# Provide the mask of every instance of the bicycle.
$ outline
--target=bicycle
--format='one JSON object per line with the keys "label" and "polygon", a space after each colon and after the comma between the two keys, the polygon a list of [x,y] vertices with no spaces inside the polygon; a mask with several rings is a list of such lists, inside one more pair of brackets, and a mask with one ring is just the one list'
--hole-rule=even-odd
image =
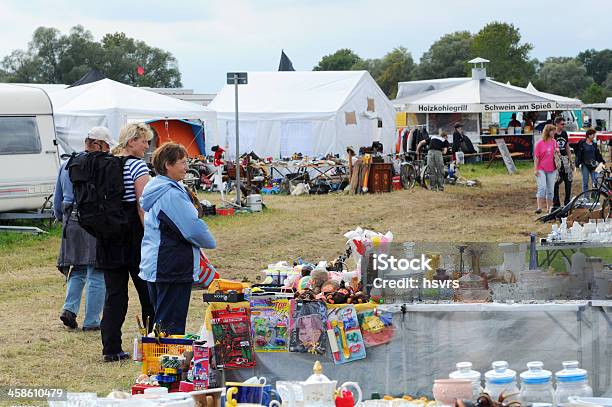
{"label": "bicycle", "polygon": [[611,217],[612,209],[612,175],[610,170],[604,169],[601,174],[597,184],[597,188],[593,188],[581,193],[575,198],[574,203],[570,211],[570,214],[577,209],[587,209],[589,214],[596,211],[601,211],[601,218],[605,220]]}
{"label": "bicycle", "polygon": [[[610,170],[604,169],[601,173],[596,188],[592,188],[580,193],[570,201],[567,205],[537,219],[543,222],[563,218],[572,215],[576,216],[579,210],[588,212],[578,215],[582,218],[586,218],[590,219],[592,212],[600,212],[600,216],[604,221],[612,217],[612,174]],[[594,218],[599,216],[592,216]]]}
{"label": "bicycle", "polygon": [[[415,152],[409,152],[404,154],[402,158],[405,160],[400,165],[400,181],[404,189],[411,189],[417,184],[426,189],[430,189],[430,183],[431,179],[430,174],[431,169],[428,165],[427,160],[427,155],[423,153],[423,159],[420,159],[418,154]],[[453,172],[449,166],[455,166],[446,159],[445,158],[444,175],[444,183],[452,185],[456,184],[457,180],[456,173],[456,168]]]}
{"label": "bicycle", "polygon": [[403,162],[400,165],[400,180],[401,184],[404,189],[411,189],[417,184],[424,188],[428,188],[428,176],[427,167],[423,160],[417,159],[416,152],[408,152],[402,155]]}

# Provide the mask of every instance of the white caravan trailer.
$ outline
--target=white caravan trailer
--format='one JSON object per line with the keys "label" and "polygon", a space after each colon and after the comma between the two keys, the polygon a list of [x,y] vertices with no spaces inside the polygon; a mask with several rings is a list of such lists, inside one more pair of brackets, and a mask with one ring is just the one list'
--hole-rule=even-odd
{"label": "white caravan trailer", "polygon": [[45,91],[41,89],[22,85],[0,84],[0,212],[38,210],[45,204],[45,200],[53,194],[59,165],[58,150],[55,144],[55,133],[52,104]]}

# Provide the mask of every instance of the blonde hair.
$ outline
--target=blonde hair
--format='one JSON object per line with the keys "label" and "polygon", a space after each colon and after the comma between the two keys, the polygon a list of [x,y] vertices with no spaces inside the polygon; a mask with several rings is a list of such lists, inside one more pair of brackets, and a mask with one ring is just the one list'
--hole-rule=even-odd
{"label": "blonde hair", "polygon": [[547,141],[554,137],[550,133],[556,130],[556,128],[555,126],[551,124],[547,124],[543,129],[542,138],[543,141]]}
{"label": "blonde hair", "polygon": [[112,149],[112,155],[122,155],[124,152],[126,147],[130,141],[144,137],[149,141],[155,136],[150,126],[144,123],[130,123],[125,125],[121,128],[119,138],[118,145]]}

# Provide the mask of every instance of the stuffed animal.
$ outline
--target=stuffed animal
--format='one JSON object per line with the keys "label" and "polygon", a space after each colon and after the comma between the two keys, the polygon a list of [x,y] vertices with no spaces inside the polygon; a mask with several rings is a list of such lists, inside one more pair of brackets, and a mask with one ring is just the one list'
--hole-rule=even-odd
{"label": "stuffed animal", "polygon": [[316,294],[309,288],[306,289],[298,293],[296,293],[295,297],[297,300],[312,301],[316,300]]}
{"label": "stuffed animal", "polygon": [[360,304],[368,302],[368,299],[366,294],[362,291],[357,291],[350,295],[347,301],[347,303],[352,304]]}
{"label": "stuffed animal", "polygon": [[321,288],[321,293],[324,294],[337,291],[340,287],[340,283],[336,280],[334,279],[330,279],[324,283]]}
{"label": "stuffed animal", "polygon": [[329,281],[329,274],[326,270],[322,269],[314,269],[310,274],[310,286],[314,293],[318,294],[322,292],[322,287],[325,283]]}
{"label": "stuffed animal", "polygon": [[336,291],[336,292],[331,294],[331,298],[330,295],[326,296],[327,302],[331,304],[346,304],[350,294],[348,290],[345,288],[341,288]]}

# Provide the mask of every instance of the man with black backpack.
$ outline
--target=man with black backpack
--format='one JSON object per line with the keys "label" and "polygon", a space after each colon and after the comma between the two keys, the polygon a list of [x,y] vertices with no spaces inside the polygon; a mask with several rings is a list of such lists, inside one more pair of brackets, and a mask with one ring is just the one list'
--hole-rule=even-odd
{"label": "man with black backpack", "polygon": [[[62,221],[62,237],[57,267],[66,276],[67,284],[65,301],[60,318],[64,325],[74,330],[79,326],[76,319],[79,311],[83,290],[87,285],[86,292],[85,315],[83,322],[83,331],[91,331],[100,330],[100,320],[105,294],[105,285],[103,273],[95,268],[96,252],[96,239],[79,225],[75,202],[74,190],[69,175],[68,165],[72,159],[62,165],[59,172],[54,197],[54,214],[57,220]],[[88,133],[85,143],[85,153],[73,154],[73,157],[83,156],[87,153],[108,152],[113,143],[108,129],[104,127],[94,127]]]}

